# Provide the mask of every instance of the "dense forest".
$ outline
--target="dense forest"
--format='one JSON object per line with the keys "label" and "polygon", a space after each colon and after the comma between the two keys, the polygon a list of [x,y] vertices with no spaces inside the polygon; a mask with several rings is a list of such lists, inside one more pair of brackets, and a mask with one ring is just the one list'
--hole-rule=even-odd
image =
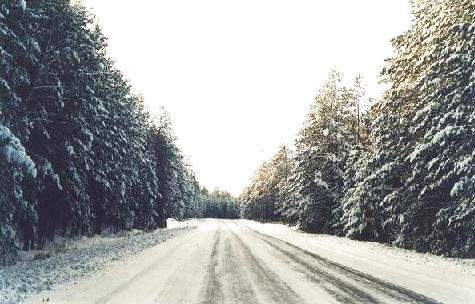
{"label": "dense forest", "polygon": [[359,76],[349,85],[340,73],[333,71],[320,89],[293,146],[280,148],[272,159],[261,165],[237,202],[229,193],[218,190],[210,191],[201,187],[178,145],[169,115],[165,110],[156,118],[146,109],[143,98],[135,92],[107,54],[107,41],[91,14],[83,7],[66,0],[2,0],[0,7],[0,200],[0,264],[12,264],[17,260],[18,251],[41,248],[59,234],[66,237],[99,234],[106,228],[117,230],[138,229],[149,230],[166,226],[166,218],[184,219],[193,217],[244,218],[266,221],[281,221],[307,231],[344,236],[361,240],[376,241],[419,251],[461,257],[475,257],[475,5],[472,0],[411,0],[414,20],[409,30],[393,39],[394,53],[380,75],[389,87],[380,101],[368,98]]}
{"label": "dense forest", "polygon": [[2,0],[0,8],[0,175],[0,263],[10,264],[15,262],[19,249],[40,248],[58,234],[68,237],[100,233],[106,227],[112,227],[116,230],[137,228],[147,230],[166,226],[167,217],[182,218],[209,216],[233,218],[240,214],[235,201],[229,194],[217,190],[211,193],[201,188],[194,174],[177,145],[169,116],[165,111],[156,119],[146,110],[140,95],[134,93],[131,87],[106,54],[107,40],[88,11],[79,5],[73,5],[67,0]]}
{"label": "dense forest", "polygon": [[[345,236],[360,240],[377,241],[419,251],[461,257],[475,257],[475,2],[471,0],[411,0],[414,19],[412,25],[406,32],[393,39],[394,54],[386,63],[381,77],[389,86],[381,100],[370,103],[359,78],[351,86],[345,83],[341,74],[333,71],[319,91],[295,142],[295,148],[282,147],[270,161],[261,165],[250,184],[240,196],[243,217],[265,221],[282,221],[307,231]],[[369,103],[373,106],[367,111],[362,111],[362,106]]]}

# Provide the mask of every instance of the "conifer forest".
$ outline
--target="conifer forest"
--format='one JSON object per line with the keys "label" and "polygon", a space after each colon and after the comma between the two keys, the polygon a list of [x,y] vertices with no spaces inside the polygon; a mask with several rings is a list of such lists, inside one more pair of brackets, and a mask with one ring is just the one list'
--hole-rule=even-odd
{"label": "conifer forest", "polygon": [[374,101],[368,111],[362,112],[361,107],[365,102],[365,90],[357,77],[351,86],[342,84],[342,75],[332,71],[319,91],[296,140],[294,148],[283,147],[277,151],[274,157],[259,168],[250,184],[240,197],[243,217],[267,221],[279,221],[296,225],[311,232],[333,234],[361,240],[381,242],[419,251],[457,257],[475,257],[475,4],[471,1],[449,1],[413,1],[415,21],[409,30],[393,40],[394,57],[387,60],[382,76],[390,85],[382,100]]}
{"label": "conifer forest", "polygon": [[227,193],[203,191],[177,145],[169,116],[165,111],[156,119],[145,110],[141,96],[134,93],[122,74],[116,69],[106,53],[107,40],[98,27],[94,27],[91,15],[82,6],[73,6],[66,0],[42,1],[26,1],[2,0],[0,15],[0,77],[1,111],[0,143],[1,147],[0,206],[0,256],[3,263],[14,263],[18,250],[40,247],[57,232],[67,236],[100,234],[104,227],[111,226],[118,230],[135,228],[148,230],[166,226],[166,217],[183,218],[210,216],[236,218],[239,212],[232,197]]}

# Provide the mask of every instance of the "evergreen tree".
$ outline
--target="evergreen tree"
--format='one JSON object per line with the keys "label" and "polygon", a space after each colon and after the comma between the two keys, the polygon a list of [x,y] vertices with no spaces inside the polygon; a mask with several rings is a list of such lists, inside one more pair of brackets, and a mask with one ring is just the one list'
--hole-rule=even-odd
{"label": "evergreen tree", "polygon": [[413,26],[405,33],[394,40],[395,54],[389,61],[383,73],[391,86],[384,98],[373,110],[372,149],[362,158],[358,184],[347,193],[345,225],[347,236],[388,242],[408,248],[456,256],[473,256],[475,252],[474,233],[475,210],[474,185],[474,162],[473,153],[475,149],[473,121],[474,116],[474,20],[474,3],[470,1],[440,1],[422,0],[411,2],[415,18]]}
{"label": "evergreen tree", "polygon": [[203,201],[204,213],[204,217],[212,218],[233,219],[239,218],[240,213],[240,209],[238,204],[236,200],[230,193],[216,189],[212,192],[210,192],[204,187],[201,192],[201,196]]}
{"label": "evergreen tree", "polygon": [[[400,245],[420,250],[459,256],[473,256],[475,252],[475,232],[473,228],[475,223],[475,164],[474,160],[475,140],[474,125],[475,101],[475,52],[475,3],[471,1],[426,1],[413,1],[413,11],[416,18],[413,26],[394,42],[396,54],[389,62],[386,75],[392,86],[388,94],[390,100],[404,102],[404,110],[400,115],[407,128],[407,135],[399,144],[401,153],[409,169],[403,190],[394,194],[394,199],[388,202],[395,206],[403,197],[404,203],[400,210],[398,226],[400,234],[395,242]],[[389,106],[386,111],[394,111]],[[399,96],[408,98],[402,100]]]}
{"label": "evergreen tree", "polygon": [[34,163],[26,153],[25,149],[20,142],[18,138],[14,136],[8,128],[0,125],[0,168],[2,173],[0,179],[0,263],[5,264],[10,264],[16,261],[18,245],[17,241],[19,236],[29,243],[34,241],[33,236],[34,229],[37,217],[30,191],[32,184],[32,180],[36,177],[37,171]]}
{"label": "evergreen tree", "polygon": [[281,220],[282,213],[285,209],[282,205],[288,193],[288,182],[292,168],[292,154],[288,147],[282,145],[278,151],[268,163],[264,163],[259,167],[254,176],[249,187],[244,190],[239,199],[241,207],[242,214],[245,218],[256,219],[263,221],[272,221]]}
{"label": "evergreen tree", "polygon": [[317,232],[324,232],[335,233],[339,223],[341,198],[343,194],[346,162],[349,152],[358,142],[359,130],[357,113],[359,98],[355,88],[345,87],[342,83],[342,75],[333,71],[317,96],[303,127],[296,142],[295,168],[292,179],[292,193],[289,199],[297,203],[297,223],[302,229]]}

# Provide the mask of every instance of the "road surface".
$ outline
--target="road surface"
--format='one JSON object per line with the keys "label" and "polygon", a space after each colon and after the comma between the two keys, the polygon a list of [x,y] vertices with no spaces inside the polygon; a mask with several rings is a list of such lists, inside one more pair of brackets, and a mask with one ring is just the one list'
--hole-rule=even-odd
{"label": "road surface", "polygon": [[[411,275],[411,269],[402,271],[388,267],[383,276],[373,275],[378,269],[370,269],[371,261],[354,262],[355,267],[351,267],[303,248],[288,241],[261,232],[242,221],[220,220],[207,220],[195,230],[182,236],[172,239],[153,248],[124,265],[119,265],[98,277],[84,279],[73,285],[59,289],[49,295],[49,303],[115,303],[160,303],[164,304],[183,303],[278,303],[286,304],[301,303],[461,303],[475,301],[474,282],[463,276],[459,282],[451,282],[450,277],[440,274],[423,275],[415,268]],[[377,267],[386,269],[383,261]],[[42,302],[31,298],[30,303]],[[400,279],[407,275],[407,282]]]}

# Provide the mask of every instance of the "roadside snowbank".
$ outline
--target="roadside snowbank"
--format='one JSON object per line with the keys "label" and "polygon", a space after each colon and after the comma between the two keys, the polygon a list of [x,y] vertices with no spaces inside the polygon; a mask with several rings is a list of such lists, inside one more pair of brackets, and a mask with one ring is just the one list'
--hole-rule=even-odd
{"label": "roadside snowbank", "polygon": [[473,275],[475,281],[475,259],[446,258],[428,253],[420,253],[375,242],[369,242],[352,240],[348,238],[322,234],[317,234],[307,233],[300,231],[295,227],[290,227],[282,224],[266,223],[260,223],[248,220],[241,220],[244,224],[253,229],[265,234],[276,237],[308,249],[313,252],[316,250],[325,252],[326,256],[333,256],[341,261],[341,256],[346,256],[350,258],[358,258],[371,259],[373,256],[375,261],[379,260],[381,256],[385,257],[389,264],[398,265],[399,262],[406,264],[407,263],[424,266],[430,266],[438,269],[441,271],[448,270]]}
{"label": "roadside snowbank", "polygon": [[81,277],[89,275],[115,261],[121,261],[141,251],[196,228],[194,221],[178,222],[174,220],[168,220],[169,228],[156,230],[152,232],[145,232],[134,230],[113,235],[105,235],[81,238],[68,243],[58,251],[41,251],[42,258],[34,260],[27,259],[12,266],[0,268],[0,304],[21,304],[27,296],[46,290],[50,290],[55,286],[76,280]]}

